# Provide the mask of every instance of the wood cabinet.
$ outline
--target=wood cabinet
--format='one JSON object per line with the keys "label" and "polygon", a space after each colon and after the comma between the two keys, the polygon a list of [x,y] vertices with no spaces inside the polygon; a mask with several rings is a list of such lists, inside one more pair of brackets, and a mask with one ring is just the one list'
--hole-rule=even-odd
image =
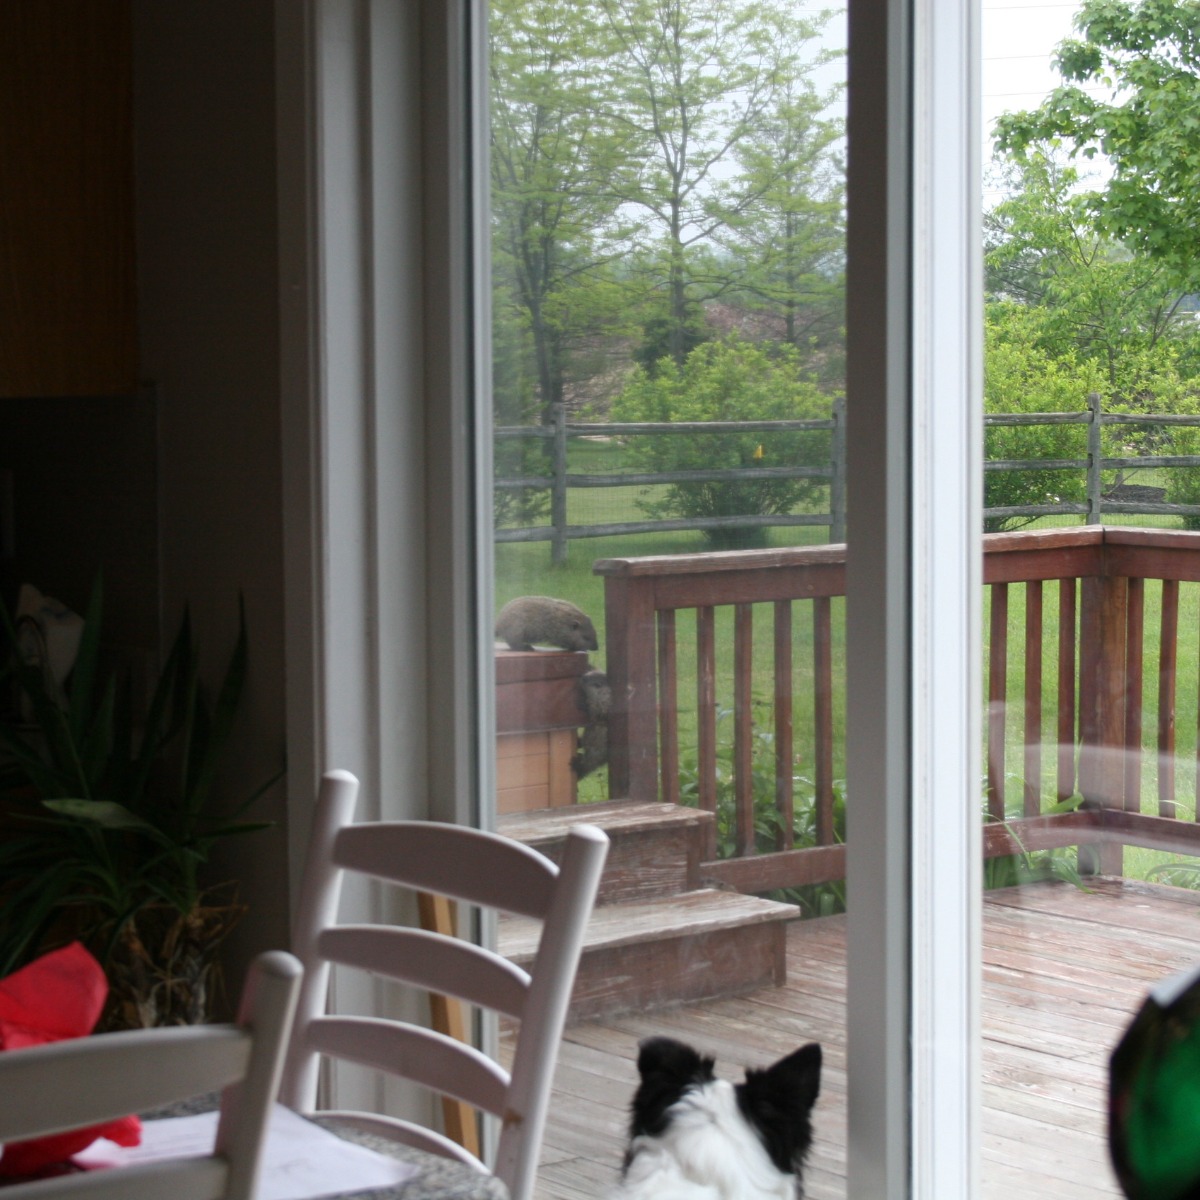
{"label": "wood cabinet", "polygon": [[72,396],[133,394],[137,381],[134,234],[132,23],[130,0],[0,0],[0,397]]}

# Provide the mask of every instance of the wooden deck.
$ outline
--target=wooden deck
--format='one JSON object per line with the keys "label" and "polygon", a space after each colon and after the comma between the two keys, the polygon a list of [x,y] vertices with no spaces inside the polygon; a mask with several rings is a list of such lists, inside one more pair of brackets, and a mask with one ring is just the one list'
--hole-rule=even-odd
{"label": "wooden deck", "polygon": [[[1098,1200],[1120,1196],[1108,1164],[1105,1136],[1108,1055],[1151,983],[1200,961],[1200,893],[1104,878],[1086,892],[1065,884],[1044,884],[989,893],[984,906],[984,1093],[983,1196],[1034,1200]],[[621,1159],[627,1106],[636,1080],[637,1039],[657,1032],[677,1036],[717,1056],[719,1072],[737,1078],[744,1065],[764,1065],[808,1040],[819,1040],[825,1051],[822,1091],[815,1114],[816,1142],[807,1175],[807,1200],[842,1200],[846,1195],[845,918],[794,923],[789,930],[788,984],[746,996],[572,1026],[562,1048],[537,1195],[545,1200],[593,1200],[614,1179]]]}

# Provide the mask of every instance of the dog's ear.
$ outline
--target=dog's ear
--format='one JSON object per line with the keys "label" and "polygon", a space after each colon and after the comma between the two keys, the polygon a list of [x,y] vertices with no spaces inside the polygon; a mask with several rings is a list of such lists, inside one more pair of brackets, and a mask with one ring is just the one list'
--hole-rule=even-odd
{"label": "dog's ear", "polygon": [[745,1082],[736,1088],[739,1107],[748,1121],[756,1128],[775,1165],[782,1171],[798,1173],[811,1144],[812,1136],[810,1113],[819,1093],[822,1052],[818,1044],[810,1043],[763,1070],[747,1070]]}
{"label": "dog's ear", "polygon": [[714,1059],[701,1055],[690,1046],[667,1037],[652,1037],[639,1043],[638,1069],[641,1081],[632,1102],[631,1136],[661,1134],[666,1126],[666,1111],[691,1087],[713,1080]]}

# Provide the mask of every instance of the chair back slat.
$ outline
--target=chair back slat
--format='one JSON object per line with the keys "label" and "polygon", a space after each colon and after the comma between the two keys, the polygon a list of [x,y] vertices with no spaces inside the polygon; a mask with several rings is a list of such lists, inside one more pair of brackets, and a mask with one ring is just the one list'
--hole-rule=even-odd
{"label": "chair back slat", "polygon": [[333,861],[339,866],[394,883],[523,916],[539,918],[545,913],[553,896],[558,870],[547,858],[523,844],[470,828],[435,822],[406,821],[373,823],[347,827],[339,832],[334,842]]}
{"label": "chair back slat", "polygon": [[329,961],[451,996],[520,1019],[524,1010],[530,979],[528,973],[501,956],[467,942],[428,931],[400,927],[344,926],[323,931],[317,941],[318,952]]}
{"label": "chair back slat", "polygon": [[6,1200],[99,1200],[164,1200],[221,1200],[228,1195],[229,1165],[223,1158],[201,1157],[138,1165],[123,1169],[87,1172],[4,1187]]}
{"label": "chair back slat", "polygon": [[[164,1029],[149,1040],[141,1030],[97,1035],[42,1045],[0,1054],[0,1094],[10,1099],[0,1102],[0,1120],[7,1142],[76,1128],[154,1108],[180,1097],[179,1080],[186,1079],[196,1095],[217,1090],[244,1074],[250,1056],[251,1036],[235,1027],[190,1026]],[[94,1084],[81,1089],[79,1080],[94,1079]]]}
{"label": "chair back slat", "polygon": [[445,1095],[449,1095],[495,1115],[504,1114],[510,1077],[502,1067],[478,1050],[435,1031],[388,1019],[368,1017],[321,1017],[311,1024],[307,1032],[308,1045],[320,1053],[400,1076]]}

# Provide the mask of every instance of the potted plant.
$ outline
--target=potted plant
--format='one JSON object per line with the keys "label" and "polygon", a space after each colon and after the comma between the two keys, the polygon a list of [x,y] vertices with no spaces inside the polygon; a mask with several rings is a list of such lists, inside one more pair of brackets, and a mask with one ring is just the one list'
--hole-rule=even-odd
{"label": "potted plant", "polygon": [[212,884],[206,871],[212,849],[220,840],[266,827],[240,818],[278,775],[247,796],[230,818],[215,810],[213,786],[219,760],[228,740],[245,677],[247,643],[243,608],[237,641],[213,703],[201,686],[189,615],[186,610],[144,713],[135,712],[129,681],[101,665],[101,586],[93,590],[74,667],[62,688],[36,657],[18,653],[18,631],[2,605],[4,632],[13,651],[8,668],[18,702],[11,715],[0,716],[0,793],[5,799],[5,834],[0,839],[0,976],[50,948],[77,937],[104,965],[111,989],[102,1028],[194,1023],[208,1018],[217,977],[217,949],[242,914],[233,880]]}

